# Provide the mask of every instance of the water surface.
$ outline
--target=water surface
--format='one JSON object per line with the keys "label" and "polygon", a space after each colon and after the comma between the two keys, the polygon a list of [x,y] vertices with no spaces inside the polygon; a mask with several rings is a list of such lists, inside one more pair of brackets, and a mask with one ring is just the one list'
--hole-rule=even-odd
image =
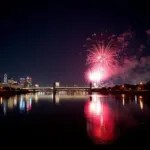
{"label": "water surface", "polygon": [[56,98],[52,95],[46,95],[43,93],[35,93],[37,94],[18,95],[11,97],[0,97],[0,112],[1,134],[1,141],[3,142],[16,141],[22,143],[26,141],[31,144],[36,146],[41,145],[45,146],[50,144],[51,145],[59,146],[61,144],[69,146],[69,144],[76,145],[95,146],[93,145],[100,146],[106,144],[106,145],[111,144],[120,145],[136,144],[134,145],[144,144],[148,141],[148,137],[150,132],[150,113],[149,100],[148,96],[136,95],[132,96],[122,95],[97,95],[96,93],[91,96],[85,95],[56,95]]}

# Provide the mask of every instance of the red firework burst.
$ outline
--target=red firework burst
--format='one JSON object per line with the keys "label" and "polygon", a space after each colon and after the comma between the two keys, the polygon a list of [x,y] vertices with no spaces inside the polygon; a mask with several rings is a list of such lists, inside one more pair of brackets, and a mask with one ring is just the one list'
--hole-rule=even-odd
{"label": "red firework burst", "polygon": [[87,58],[87,63],[95,67],[96,65],[99,68],[107,69],[107,70],[111,68],[112,70],[112,66],[114,68],[117,63],[117,58],[118,54],[117,53],[117,49],[116,49],[112,47],[111,48],[111,43],[112,42],[108,43],[109,44],[105,46],[104,43],[100,43],[100,41],[98,44],[94,45],[93,46],[90,50],[89,48],[89,54]]}
{"label": "red firework burst", "polygon": [[96,67],[93,67],[91,68],[87,71],[85,75],[86,75],[87,82],[88,81],[97,82],[101,82],[99,81],[102,80],[104,77],[104,71],[103,70]]}

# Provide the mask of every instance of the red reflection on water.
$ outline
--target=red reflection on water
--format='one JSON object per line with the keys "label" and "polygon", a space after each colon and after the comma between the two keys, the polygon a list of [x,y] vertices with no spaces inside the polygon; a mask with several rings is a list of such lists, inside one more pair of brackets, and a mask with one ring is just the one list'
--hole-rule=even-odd
{"label": "red reflection on water", "polygon": [[32,102],[28,101],[26,107],[28,112],[29,111],[30,111],[32,107],[31,103]]}
{"label": "red reflection on water", "polygon": [[93,142],[100,143],[105,143],[113,141],[115,138],[115,132],[114,130],[115,126],[114,117],[111,110],[110,109],[107,104],[106,104],[99,100],[91,100],[93,101],[88,101],[85,105],[85,113],[87,120],[87,129],[88,135],[95,141]]}

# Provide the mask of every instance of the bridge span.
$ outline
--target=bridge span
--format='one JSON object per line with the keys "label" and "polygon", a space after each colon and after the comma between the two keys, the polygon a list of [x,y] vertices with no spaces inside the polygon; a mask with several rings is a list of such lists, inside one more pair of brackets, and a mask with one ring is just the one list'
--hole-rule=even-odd
{"label": "bridge span", "polygon": [[[67,90],[74,89],[79,90],[77,89],[87,90],[91,88],[89,87],[55,87],[56,90]],[[24,88],[22,89],[31,90],[40,90],[49,89],[53,90],[55,88],[53,87],[30,87],[28,88]]]}

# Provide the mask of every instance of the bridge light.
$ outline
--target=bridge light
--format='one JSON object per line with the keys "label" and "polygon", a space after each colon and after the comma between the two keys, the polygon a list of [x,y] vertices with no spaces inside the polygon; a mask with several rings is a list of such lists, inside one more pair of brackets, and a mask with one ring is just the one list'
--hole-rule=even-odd
{"label": "bridge light", "polygon": [[39,87],[39,84],[35,84],[35,87]]}
{"label": "bridge light", "polygon": [[143,85],[143,82],[141,80],[140,85]]}

